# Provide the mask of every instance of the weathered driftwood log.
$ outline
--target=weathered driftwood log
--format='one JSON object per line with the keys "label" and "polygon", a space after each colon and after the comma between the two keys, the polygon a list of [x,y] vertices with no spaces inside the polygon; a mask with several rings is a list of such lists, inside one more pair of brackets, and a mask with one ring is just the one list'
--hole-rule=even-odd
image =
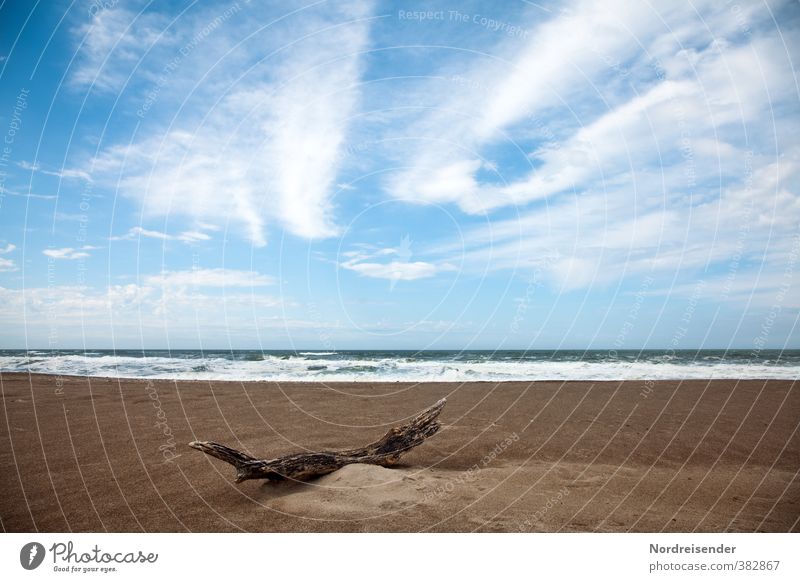
{"label": "weathered driftwood log", "polygon": [[442,399],[430,408],[426,409],[405,425],[393,428],[377,441],[360,448],[347,450],[292,454],[269,460],[259,460],[239,451],[215,442],[192,441],[189,446],[233,465],[237,469],[236,483],[251,479],[264,479],[277,480],[286,479],[301,480],[335,471],[346,465],[357,463],[375,464],[386,467],[396,464],[402,454],[417,446],[440,429],[441,425],[437,419],[447,400]]}

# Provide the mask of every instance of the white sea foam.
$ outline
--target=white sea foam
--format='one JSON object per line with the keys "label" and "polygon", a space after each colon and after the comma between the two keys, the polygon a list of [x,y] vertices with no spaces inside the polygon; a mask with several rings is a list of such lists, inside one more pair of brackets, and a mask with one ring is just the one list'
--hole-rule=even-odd
{"label": "white sea foam", "polygon": [[[688,362],[676,363],[661,358],[642,361],[589,361],[489,359],[462,361],[452,359],[417,359],[404,357],[346,358],[331,359],[327,358],[265,355],[259,359],[237,359],[222,357],[140,357],[116,355],[39,355],[29,351],[28,355],[0,355],[0,371],[129,378],[257,381],[343,381],[350,382],[409,381],[413,382],[440,381],[460,382],[467,381],[598,380],[680,379],[782,379],[795,380],[800,378],[800,365],[773,365],[762,363],[735,363],[703,358]],[[334,355],[318,351],[314,356]]]}

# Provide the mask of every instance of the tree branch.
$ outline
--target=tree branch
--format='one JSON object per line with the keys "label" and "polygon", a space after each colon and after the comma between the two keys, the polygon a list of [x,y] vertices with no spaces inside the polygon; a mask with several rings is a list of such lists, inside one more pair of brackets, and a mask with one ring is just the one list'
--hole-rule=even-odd
{"label": "tree branch", "polygon": [[436,433],[441,427],[438,417],[447,401],[443,398],[431,407],[423,411],[405,425],[391,429],[379,440],[360,448],[346,450],[291,454],[270,460],[259,460],[239,451],[215,442],[205,441],[196,441],[189,443],[190,447],[231,464],[236,468],[236,484],[251,479],[280,480],[284,479],[301,480],[335,471],[346,465],[356,463],[374,464],[386,467],[396,464],[402,454],[419,445],[427,438]]}

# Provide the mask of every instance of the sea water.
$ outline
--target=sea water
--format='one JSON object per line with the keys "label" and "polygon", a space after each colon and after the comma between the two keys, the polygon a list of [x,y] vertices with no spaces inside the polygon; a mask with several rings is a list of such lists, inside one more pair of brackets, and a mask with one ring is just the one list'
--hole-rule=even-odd
{"label": "sea water", "polygon": [[773,350],[751,351],[739,350],[659,351],[569,350],[547,351],[349,351],[176,350],[0,350],[0,372],[21,372],[127,378],[215,380],[327,381],[367,382],[374,381],[453,381],[613,380],[660,379],[780,379],[795,380],[800,378],[800,350]]}

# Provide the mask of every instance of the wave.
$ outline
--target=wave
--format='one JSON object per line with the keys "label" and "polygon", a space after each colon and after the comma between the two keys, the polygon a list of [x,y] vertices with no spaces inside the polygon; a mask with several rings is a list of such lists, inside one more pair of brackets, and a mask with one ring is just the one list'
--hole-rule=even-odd
{"label": "wave", "polygon": [[599,358],[595,356],[577,360],[573,355],[537,359],[509,358],[507,354],[497,357],[471,357],[455,358],[452,354],[420,359],[410,358],[403,354],[340,354],[319,351],[301,358],[284,355],[260,354],[258,358],[232,358],[228,356],[198,354],[144,356],[101,354],[48,354],[29,352],[10,354],[6,351],[0,358],[0,372],[24,372],[97,377],[291,382],[296,381],[345,381],[349,382],[400,381],[418,382],[445,381],[628,380],[735,379],[778,379],[795,380],[800,378],[800,358],[791,357],[788,362],[779,362],[774,358],[751,362],[742,358],[726,359],[660,357],[656,356],[638,359]]}

